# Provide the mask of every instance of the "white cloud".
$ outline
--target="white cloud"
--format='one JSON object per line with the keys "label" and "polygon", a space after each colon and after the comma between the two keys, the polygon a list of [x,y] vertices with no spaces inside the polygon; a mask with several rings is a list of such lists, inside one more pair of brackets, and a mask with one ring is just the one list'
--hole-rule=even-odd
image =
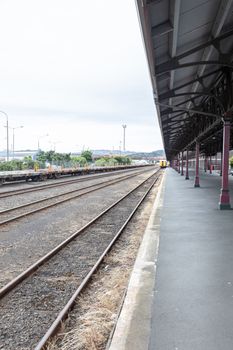
{"label": "white cloud", "polygon": [[[17,131],[17,148],[35,147],[36,143],[32,136],[50,132],[54,140],[62,138],[63,142],[57,148],[67,150],[72,149],[79,143],[88,145],[92,148],[105,148],[118,147],[122,122],[128,124],[129,147],[134,150],[161,148],[161,140],[151,92],[151,86],[135,7],[134,0],[93,0],[89,1],[77,0],[5,0],[0,3],[0,77],[0,108],[8,112],[11,125],[24,125],[24,129]],[[75,134],[74,130],[82,130],[81,141],[76,143],[72,138]],[[0,137],[4,137],[5,132],[0,124]],[[0,149],[5,143],[2,139]],[[119,135],[115,137],[117,129]]]}

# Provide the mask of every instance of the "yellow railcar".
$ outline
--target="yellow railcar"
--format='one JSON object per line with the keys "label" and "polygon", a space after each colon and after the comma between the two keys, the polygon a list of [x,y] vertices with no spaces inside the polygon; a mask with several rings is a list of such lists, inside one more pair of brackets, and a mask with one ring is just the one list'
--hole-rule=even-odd
{"label": "yellow railcar", "polygon": [[167,166],[167,161],[165,160],[160,160],[159,164],[160,166],[160,168],[166,168]]}

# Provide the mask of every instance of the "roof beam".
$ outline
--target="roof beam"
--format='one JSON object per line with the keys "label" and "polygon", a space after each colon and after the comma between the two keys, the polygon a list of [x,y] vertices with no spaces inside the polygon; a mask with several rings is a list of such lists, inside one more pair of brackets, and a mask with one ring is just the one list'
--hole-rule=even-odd
{"label": "roof beam", "polygon": [[159,25],[152,27],[151,31],[152,37],[156,37],[161,36],[165,34],[169,33],[173,31],[173,28],[170,22],[171,21],[167,21],[163,23],[162,23]]}
{"label": "roof beam", "polygon": [[170,98],[174,98],[183,96],[187,96],[192,95],[201,96],[205,95],[206,96],[215,97],[214,95],[207,91],[199,92],[192,92],[194,91],[179,93],[175,93],[174,90],[172,90],[159,96],[159,100],[161,101]]}
{"label": "roof beam", "polygon": [[[171,6],[174,4],[173,17],[172,21],[174,30],[173,29],[172,37],[171,46],[169,47],[170,55],[172,58],[176,56],[177,50],[178,33],[179,25],[180,8],[181,4],[181,0],[175,0],[175,2],[170,2],[170,12],[172,12]],[[173,69],[170,73],[170,78],[169,87],[170,91],[172,88],[173,90],[175,77],[175,72]],[[169,99],[169,104],[172,104],[172,99]]]}
{"label": "roof beam", "polygon": [[[218,69],[211,72],[200,77],[195,78],[188,82],[178,86],[171,90],[171,89],[167,92],[159,95],[158,98],[159,99],[164,99],[164,96],[169,93],[171,92],[175,92],[176,91],[192,84],[198,81],[199,82],[204,79],[219,72],[221,72],[220,69]],[[170,73],[165,73],[158,77],[157,81],[159,81],[159,78],[164,76],[165,75]]]}
{"label": "roof beam", "polygon": [[177,111],[183,110],[184,112],[196,114],[203,115],[211,117],[215,117],[216,118],[221,119],[221,116],[213,113],[207,112],[201,110],[195,109],[197,110],[189,109],[188,109],[184,107],[178,107],[173,105],[169,105],[157,102],[154,102],[158,105],[163,107],[167,107],[169,110],[170,108]]}
{"label": "roof beam", "polygon": [[[174,29],[172,35],[172,43],[169,49],[170,53],[170,55],[172,58],[176,56],[177,51],[177,47],[178,33],[179,24],[180,8],[181,0],[175,0],[173,14],[174,12],[173,19],[173,27]],[[173,70],[171,73],[170,85],[170,89],[172,89],[174,84],[174,79],[175,73]],[[172,3],[173,2],[170,2],[170,7]]]}
{"label": "roof beam", "polygon": [[170,72],[166,72],[166,73],[159,75],[156,79],[157,83],[162,82],[162,81],[170,79]]}
{"label": "roof beam", "polygon": [[[198,65],[202,64],[204,65],[210,63],[214,64],[221,63],[218,61],[204,61],[194,62],[182,64],[179,63],[180,60],[189,56],[207,47],[216,45],[221,41],[227,38],[228,37],[233,35],[233,29],[231,29],[231,30],[226,33],[225,33],[214,39],[208,41],[175,57],[165,62],[155,66],[155,71],[157,75],[172,70],[179,68],[187,67],[193,65]],[[223,62],[223,60],[221,60],[223,65],[224,64],[230,63],[228,62]]]}
{"label": "roof beam", "polygon": [[233,69],[233,64],[229,62],[231,61],[225,60],[217,60],[201,61],[197,61],[180,64],[179,61],[175,60],[170,60],[160,65],[155,67],[157,70],[157,74],[160,74],[166,72],[173,71],[173,70],[185,68],[193,66],[204,65],[215,65],[226,66]]}
{"label": "roof beam", "polygon": [[[201,96],[196,95],[198,96],[195,96],[186,100],[181,102],[181,103],[176,104],[175,107],[180,107],[181,111],[182,110],[184,109],[182,108],[186,106],[182,106],[186,103],[190,101],[192,101],[200,97]],[[170,113],[174,113],[176,111],[170,112],[168,111],[171,111],[171,108],[167,108],[169,109],[165,109],[164,111],[161,111],[160,115],[162,116]],[[155,105],[157,101],[158,100],[155,100]]]}
{"label": "roof beam", "polygon": [[[220,98],[219,98],[210,92],[211,91],[205,90],[207,91],[197,92],[188,92],[175,94],[175,93],[168,94],[164,99],[180,97],[185,96],[196,95],[196,97],[201,97],[205,96],[210,97],[216,100],[216,101],[221,108],[223,113],[225,112],[225,109],[223,104]],[[162,100],[161,98],[160,101]]]}
{"label": "roof beam", "polygon": [[188,118],[184,118],[186,119],[171,120],[170,119],[166,121],[164,121],[163,125],[163,129],[168,126],[171,126],[181,122],[183,122],[183,124],[181,125],[183,125],[188,122],[190,122],[190,119]]}
{"label": "roof beam", "polygon": [[154,5],[161,2],[163,0],[147,0],[146,3],[148,5]]}
{"label": "roof beam", "polygon": [[[212,29],[211,36],[213,38],[217,38],[221,32],[222,29],[228,14],[233,3],[233,0],[221,0],[220,3],[216,18],[215,19]],[[213,51],[214,47],[210,46],[204,50],[202,57],[202,60],[209,60]],[[197,75],[201,77],[204,73],[206,66],[207,65],[203,65],[198,68]],[[197,91],[199,85],[199,81],[196,81],[192,88],[193,91]],[[191,103],[189,103],[188,106],[189,108]]]}
{"label": "roof beam", "polygon": [[219,127],[217,126],[221,125],[222,121],[223,120],[220,119],[216,120],[213,124],[209,126],[202,132],[193,140],[182,149],[183,150],[190,148],[196,141],[196,139],[199,139],[197,140],[201,141],[202,138],[209,132],[216,127]]}
{"label": "roof beam", "polygon": [[177,129],[182,129],[184,125],[183,124],[181,125],[172,126],[168,125],[166,127],[165,126],[163,130],[167,132],[166,133],[170,131],[175,131]]}
{"label": "roof beam", "polygon": [[[169,121],[169,122],[175,120],[175,118],[177,118],[183,116],[184,116],[184,114],[188,113],[183,111],[182,112],[165,119],[161,119],[162,123],[163,124]],[[185,118],[181,119],[176,120],[178,121],[186,120],[188,118]],[[177,111],[173,111],[170,113],[177,113]]]}
{"label": "roof beam", "polygon": [[[181,114],[187,113],[182,110],[183,109],[177,110],[179,109],[175,110],[171,110],[173,109],[171,107],[166,109],[162,111],[161,112],[161,117],[162,117],[169,114],[176,113],[179,111],[182,112]],[[163,122],[163,119],[162,120]]]}

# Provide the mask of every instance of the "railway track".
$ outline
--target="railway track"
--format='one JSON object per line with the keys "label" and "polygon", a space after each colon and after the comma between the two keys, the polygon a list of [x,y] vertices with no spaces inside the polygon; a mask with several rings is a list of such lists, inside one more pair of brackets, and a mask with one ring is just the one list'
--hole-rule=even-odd
{"label": "railway track", "polygon": [[[135,169],[127,169],[129,170],[124,170],[115,172],[107,173],[104,174],[90,175],[83,177],[69,180],[61,181],[51,184],[46,184],[27,187],[20,189],[13,190],[0,192],[0,199],[2,198],[6,198],[27,193],[35,192],[45,190],[50,188],[54,188],[58,187],[72,184],[87,181],[91,181],[94,179],[112,176],[115,176],[119,174],[124,173],[135,172]],[[142,172],[142,170],[138,168],[138,172]]]}
{"label": "railway track", "polygon": [[0,211],[0,226],[8,224],[19,219],[39,212],[56,206],[65,202],[76,199],[79,197],[86,195],[90,193],[101,189],[115,184],[122,181],[135,177],[146,171],[144,170],[142,171],[131,174],[128,174],[111,180],[103,181],[77,189],[74,189],[61,194],[54,195],[46,198],[41,199],[21,205],[13,207]]}
{"label": "railway track", "polygon": [[3,316],[0,331],[3,349],[13,350],[20,349],[30,349],[41,350],[50,338],[56,331],[61,323],[66,317],[76,299],[113,245],[153,186],[157,182],[161,171],[157,171],[101,213],[82,228],[76,232],[10,282],[0,290],[0,305]]}

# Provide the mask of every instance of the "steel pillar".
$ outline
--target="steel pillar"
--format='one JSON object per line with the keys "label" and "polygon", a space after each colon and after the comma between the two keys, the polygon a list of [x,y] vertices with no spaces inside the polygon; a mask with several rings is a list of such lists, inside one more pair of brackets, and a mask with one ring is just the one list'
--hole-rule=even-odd
{"label": "steel pillar", "polygon": [[223,153],[221,150],[221,155],[220,168],[220,176],[222,176],[222,163]]}
{"label": "steel pillar", "polygon": [[209,173],[212,174],[212,158],[210,155],[209,160]]}
{"label": "steel pillar", "polygon": [[178,173],[180,174],[181,171],[180,166],[180,154],[178,154]]}
{"label": "steel pillar", "polygon": [[196,159],[195,174],[195,178],[194,187],[200,187],[199,174],[199,142],[196,142]]}
{"label": "steel pillar", "polygon": [[186,150],[186,173],[185,180],[189,180],[189,163],[188,154],[188,150]]}
{"label": "steel pillar", "polygon": [[181,176],[185,175],[184,174],[184,161],[183,156],[183,152],[182,150],[181,157]]}
{"label": "steel pillar", "polygon": [[229,158],[230,138],[230,130],[231,126],[229,118],[224,118],[223,121],[223,150],[222,171],[222,184],[220,196],[219,208],[222,209],[231,209],[230,201],[229,188],[229,176],[228,171],[229,173]]}
{"label": "steel pillar", "polygon": [[207,157],[205,154],[204,163],[204,168],[205,174],[207,171],[207,166],[208,160],[207,162]]}

